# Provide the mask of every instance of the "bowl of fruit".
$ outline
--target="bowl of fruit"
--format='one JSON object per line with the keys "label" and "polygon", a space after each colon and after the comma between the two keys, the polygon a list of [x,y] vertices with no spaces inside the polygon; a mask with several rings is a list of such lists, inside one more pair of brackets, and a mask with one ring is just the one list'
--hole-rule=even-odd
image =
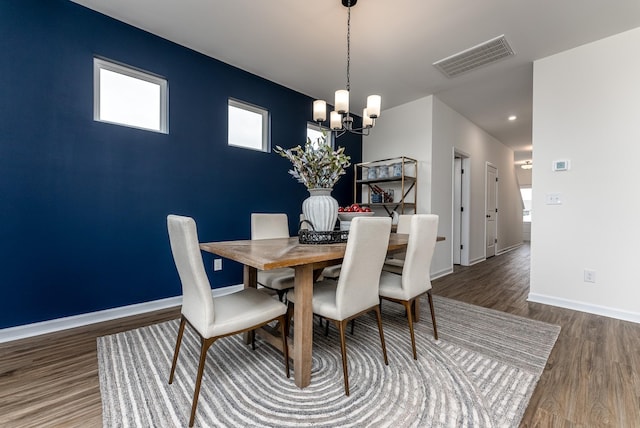
{"label": "bowl of fruit", "polygon": [[375,213],[371,211],[370,207],[362,207],[355,203],[345,207],[338,207],[338,217],[340,221],[340,230],[349,230],[351,220],[356,217],[363,216],[373,216]]}

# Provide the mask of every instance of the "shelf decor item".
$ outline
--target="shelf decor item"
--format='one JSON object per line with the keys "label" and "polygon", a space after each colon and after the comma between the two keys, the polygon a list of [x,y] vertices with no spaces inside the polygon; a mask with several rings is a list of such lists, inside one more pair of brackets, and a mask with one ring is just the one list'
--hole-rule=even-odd
{"label": "shelf decor item", "polygon": [[310,195],[302,204],[302,211],[306,220],[312,224],[315,231],[324,232],[333,230],[337,219],[338,203],[331,195],[332,188],[341,176],[345,174],[345,168],[350,167],[350,157],[344,154],[344,146],[334,150],[326,141],[326,137],[324,136],[317,140],[315,144],[308,138],[304,148],[297,146],[286,150],[279,146],[276,146],[275,152],[290,160],[293,166],[289,172],[294,178],[307,187]]}

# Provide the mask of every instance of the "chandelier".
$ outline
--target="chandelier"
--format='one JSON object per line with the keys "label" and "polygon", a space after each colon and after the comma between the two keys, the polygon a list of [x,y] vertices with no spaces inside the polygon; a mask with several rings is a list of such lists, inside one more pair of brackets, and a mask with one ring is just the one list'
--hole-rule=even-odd
{"label": "chandelier", "polygon": [[[349,111],[350,75],[350,16],[351,7],[357,3],[357,0],[341,0],[342,4],[348,9],[347,18],[347,50],[346,89],[337,90],[335,93],[335,110],[330,113],[330,130],[336,132],[336,137],[339,137],[348,132],[354,134],[368,136],[371,128],[375,127],[375,121],[380,115],[381,99],[381,95],[369,95],[367,98],[367,107],[363,109],[362,120],[362,127],[358,128],[354,128],[354,120]],[[326,102],[323,100],[315,100],[313,104],[313,119],[319,124],[326,120]]]}

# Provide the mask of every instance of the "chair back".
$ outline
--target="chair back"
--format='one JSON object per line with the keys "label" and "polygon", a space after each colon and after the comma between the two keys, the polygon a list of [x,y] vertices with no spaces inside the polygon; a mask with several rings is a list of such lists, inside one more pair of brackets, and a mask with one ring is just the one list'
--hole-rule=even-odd
{"label": "chair back", "polygon": [[343,320],[371,307],[379,304],[379,283],[381,273],[388,247],[391,225],[391,217],[356,217],[351,222],[347,244],[336,291],[336,305],[338,314]]}
{"label": "chair back", "polygon": [[251,239],[254,240],[281,238],[290,238],[287,214],[275,214],[253,213],[251,215]]}
{"label": "chair back", "polygon": [[[398,218],[397,228],[396,229],[396,233],[403,234],[409,234],[410,232],[411,218],[414,216],[411,214],[401,214]],[[390,257],[397,260],[404,260],[407,252],[396,252]]]}
{"label": "chair back", "polygon": [[214,320],[214,306],[210,283],[206,274],[200,249],[195,221],[189,217],[174,215],[168,215],[167,224],[171,248],[175,264],[181,281],[183,298],[182,307],[182,313],[199,333],[204,336],[207,328]]}
{"label": "chair back", "polygon": [[403,234],[410,234],[411,218],[414,216],[410,214],[402,214],[398,216],[398,221],[397,226],[396,233]]}
{"label": "chair back", "polygon": [[414,297],[431,289],[430,272],[430,266],[436,242],[439,216],[431,214],[417,214],[412,216],[411,221],[408,244],[402,274],[402,287],[410,298]]}

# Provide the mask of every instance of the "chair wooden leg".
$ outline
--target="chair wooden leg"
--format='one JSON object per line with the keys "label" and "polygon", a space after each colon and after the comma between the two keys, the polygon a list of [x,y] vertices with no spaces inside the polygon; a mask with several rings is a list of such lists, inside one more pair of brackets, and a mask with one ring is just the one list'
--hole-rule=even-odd
{"label": "chair wooden leg", "polygon": [[[352,319],[350,322],[351,327],[350,330],[350,334],[354,336],[355,320],[356,319]],[[324,336],[327,337],[329,332],[329,323],[327,320],[326,323],[324,332]],[[322,327],[322,322],[321,325]]]}
{"label": "chair wooden leg", "polygon": [[434,338],[438,341],[438,337],[437,328],[434,309],[432,293],[429,289],[427,292],[431,315],[434,333]]}
{"label": "chair wooden leg", "polygon": [[201,351],[199,364],[194,394],[191,413],[189,424],[189,427],[193,427],[195,416],[199,395],[203,373],[206,361],[206,357],[208,349],[212,345],[215,340],[215,338],[211,339],[201,339]]}
{"label": "chair wooden leg", "polygon": [[180,347],[186,322],[186,318],[182,315],[178,333],[174,354],[172,365],[170,373],[169,384],[172,384],[177,363],[179,351]]}
{"label": "chair wooden leg", "polygon": [[413,300],[410,301],[402,302],[406,309],[407,317],[409,326],[412,348],[413,356],[414,360],[417,360],[417,354],[416,349],[414,329],[413,320],[413,312],[411,309],[413,304]]}
{"label": "chair wooden leg", "polygon": [[285,364],[285,370],[287,378],[291,377],[290,376],[289,358],[288,354],[287,335],[286,328],[284,327],[286,323],[285,319],[286,315],[284,315],[278,318],[283,328],[281,328],[281,334],[283,347],[283,351]]}
{"label": "chair wooden leg", "polygon": [[388,361],[387,357],[386,346],[383,333],[382,322],[381,314],[379,306],[376,306],[374,309],[376,313],[377,320],[379,332],[384,359],[385,365],[388,365]]}
{"label": "chair wooden leg", "polygon": [[340,339],[341,343],[341,348],[343,371],[344,387],[346,396],[349,396],[348,368],[347,363],[346,349],[346,345],[345,332],[346,323],[344,320],[338,322],[339,326]]}
{"label": "chair wooden leg", "polygon": [[287,312],[285,316],[285,322],[284,327],[285,325],[285,332],[286,336],[289,336],[290,332],[291,325],[291,321],[293,314],[294,310],[294,306],[292,302],[289,301],[287,304]]}
{"label": "chair wooden leg", "polygon": [[252,330],[249,332],[251,340],[252,349],[254,352],[256,348],[255,345],[255,337],[256,335],[255,330]]}

